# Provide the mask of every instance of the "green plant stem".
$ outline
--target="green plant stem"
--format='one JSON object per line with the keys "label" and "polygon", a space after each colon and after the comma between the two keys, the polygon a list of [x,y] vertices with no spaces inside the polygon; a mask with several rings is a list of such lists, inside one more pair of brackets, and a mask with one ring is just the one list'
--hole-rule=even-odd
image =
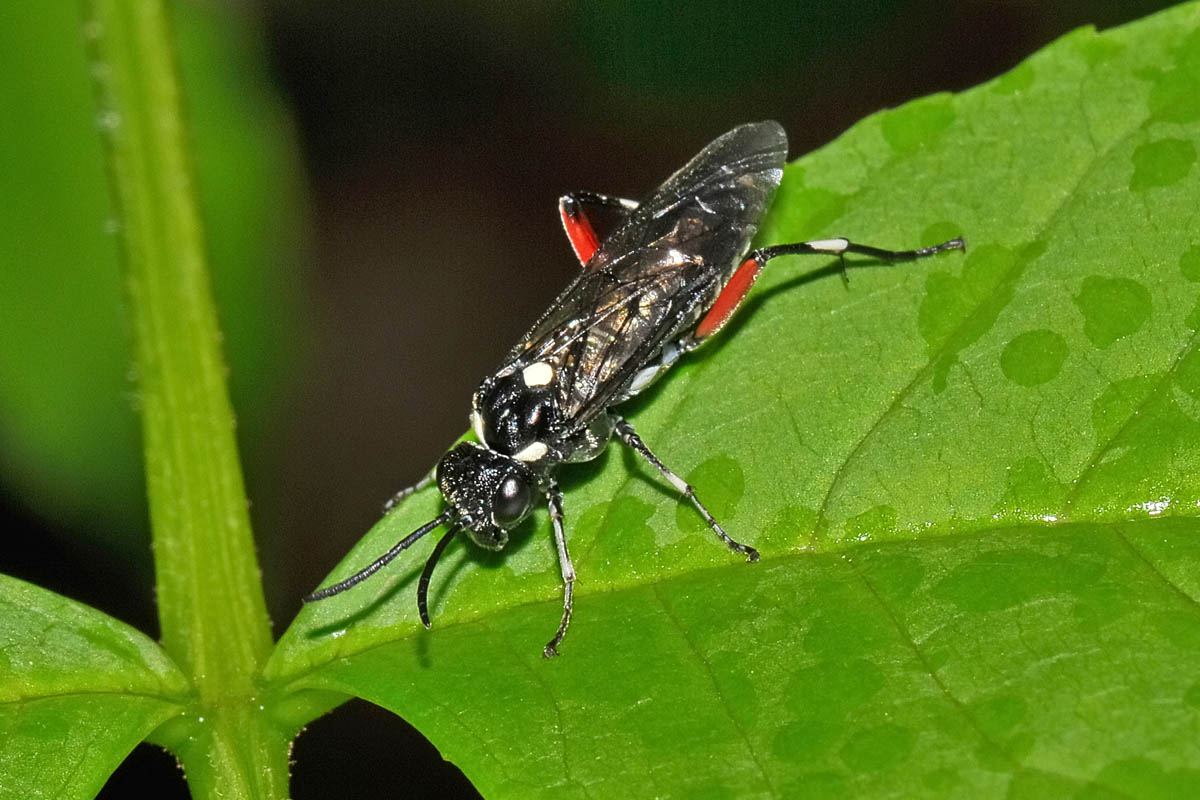
{"label": "green plant stem", "polygon": [[250,528],[209,281],[168,12],[162,0],[86,0],[85,34],[92,49],[92,70],[99,96],[99,128],[104,132],[124,257],[134,340],[156,570],[158,608],[163,646],[191,678],[197,693],[196,711],[156,736],[180,757],[197,797],[286,797],[287,789],[286,737],[250,709],[257,708],[257,677],[272,643]]}

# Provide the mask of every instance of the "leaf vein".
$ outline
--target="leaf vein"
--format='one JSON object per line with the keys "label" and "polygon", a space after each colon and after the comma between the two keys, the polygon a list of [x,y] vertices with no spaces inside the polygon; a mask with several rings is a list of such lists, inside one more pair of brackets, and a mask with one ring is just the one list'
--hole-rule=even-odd
{"label": "leaf vein", "polygon": [[751,759],[759,770],[761,777],[773,796],[781,796],[771,778],[771,773],[762,762],[746,731],[731,708],[708,659],[690,636],[688,627],[680,621],[662,595],[660,586],[656,583],[652,587],[654,597],[667,619],[678,632],[695,660],[702,668],[726,716],[730,721],[746,749]]}
{"label": "leaf vein", "polygon": [[[950,353],[949,347],[958,340],[959,335],[968,325],[996,295],[992,292],[975,305],[943,339],[939,346],[932,350],[924,365],[918,369],[912,380],[899,391],[888,406],[876,419],[850,451],[835,471],[815,518],[812,531],[814,539],[823,526],[827,524],[828,511],[834,495],[847,473],[850,465],[882,426],[903,404],[916,389],[923,384],[938,363]],[[1035,241],[1046,231],[1054,227],[1059,218],[1074,200],[1080,187],[1105,161],[1112,151],[1142,130],[1140,123],[1124,134],[1116,138],[1108,147],[1091,158],[1070,191],[1064,193],[1061,200],[1048,215],[1045,222],[1028,241]],[[1002,280],[1006,284],[1014,280],[1026,266],[1024,261],[1019,255]]]}
{"label": "leaf vein", "polygon": [[1188,605],[1194,609],[1200,610],[1200,600],[1193,596],[1159,569],[1157,565],[1147,557],[1143,551],[1137,547],[1133,543],[1118,526],[1112,526],[1112,533],[1129,551],[1133,556],[1174,593],[1183,598]]}
{"label": "leaf vein", "polygon": [[1096,468],[1133,424],[1142,414],[1152,401],[1159,397],[1164,388],[1169,388],[1183,360],[1193,352],[1196,346],[1198,334],[1194,333],[1168,368],[1127,415],[1120,427],[1101,444],[1097,448],[1078,475],[1065,501],[1067,511],[1073,507],[1082,489],[1096,473]]}
{"label": "leaf vein", "polygon": [[903,622],[879,592],[867,575],[857,564],[853,558],[848,557],[843,560],[847,567],[863,585],[897,632],[903,642],[912,652],[918,664],[927,673],[939,692],[964,719],[981,740],[1003,755],[1015,771],[1022,766],[1007,749],[987,734],[967,705],[952,692],[947,684],[943,681],[907,629]]}

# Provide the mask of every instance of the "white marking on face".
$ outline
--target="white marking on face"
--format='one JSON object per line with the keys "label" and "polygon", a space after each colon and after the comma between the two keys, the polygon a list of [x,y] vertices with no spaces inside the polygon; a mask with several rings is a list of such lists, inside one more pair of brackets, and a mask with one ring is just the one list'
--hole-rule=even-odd
{"label": "white marking on face", "polygon": [[536,387],[548,385],[554,378],[554,369],[548,362],[535,362],[525,367],[522,372],[522,377],[524,382],[527,387]]}
{"label": "white marking on face", "polygon": [[849,244],[849,240],[842,238],[834,238],[836,239],[814,240],[805,243],[815,250],[839,254],[844,252]]}
{"label": "white marking on face", "polygon": [[513,456],[513,459],[524,462],[534,462],[542,458],[548,451],[547,445],[542,442],[534,441]]}
{"label": "white marking on face", "polygon": [[476,409],[472,411],[471,420],[472,427],[480,443],[487,447],[487,443],[484,434],[484,426],[482,418],[478,410]]}

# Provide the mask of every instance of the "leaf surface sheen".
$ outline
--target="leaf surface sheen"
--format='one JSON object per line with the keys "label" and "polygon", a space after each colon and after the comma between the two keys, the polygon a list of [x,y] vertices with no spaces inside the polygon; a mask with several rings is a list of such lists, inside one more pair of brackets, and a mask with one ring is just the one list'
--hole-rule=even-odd
{"label": "leaf surface sheen", "polygon": [[98,611],[22,581],[0,575],[0,798],[59,798],[93,797],[116,765],[159,724],[179,713],[191,694],[188,682],[161,649],[144,635]]}
{"label": "leaf surface sheen", "polygon": [[[539,656],[558,619],[560,579],[545,513],[516,531],[507,552],[487,555],[460,544],[448,551],[431,592],[432,632],[419,626],[413,595],[430,540],[354,591],[305,609],[281,640],[267,672],[277,698],[302,688],[359,696],[393,710],[421,729],[488,796],[886,797],[1185,796],[1200,789],[1200,606],[1200,359],[1196,332],[1200,325],[1200,112],[1181,86],[1200,86],[1200,7],[1190,3],[1112,32],[1072,32],[1002,77],[960,95],[931,96],[866,119],[833,143],[792,163],[759,239],[763,244],[836,236],[901,249],[963,235],[970,250],[903,266],[851,269],[849,284],[800,277],[821,260],[773,262],[733,324],[624,410],[663,460],[691,480],[731,534],[761,549],[762,564],[735,560],[647,466],[615,444],[596,464],[563,469],[570,546],[578,573],[573,626],[557,660]],[[427,490],[377,525],[334,573],[348,575],[439,511],[440,499]]]}

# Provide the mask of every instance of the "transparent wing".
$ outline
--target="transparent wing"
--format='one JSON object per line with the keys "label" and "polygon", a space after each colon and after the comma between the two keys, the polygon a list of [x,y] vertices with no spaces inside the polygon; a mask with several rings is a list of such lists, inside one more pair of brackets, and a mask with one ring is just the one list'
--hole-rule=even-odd
{"label": "transparent wing", "polygon": [[538,361],[548,361],[559,374],[559,409],[574,427],[582,427],[618,397],[639,369],[654,358],[663,345],[697,322],[745,253],[781,177],[786,151],[786,136],[777,122],[763,122],[740,126],[715,140],[656,190],[607,237],[576,279],[565,289],[505,360],[518,367]]}

